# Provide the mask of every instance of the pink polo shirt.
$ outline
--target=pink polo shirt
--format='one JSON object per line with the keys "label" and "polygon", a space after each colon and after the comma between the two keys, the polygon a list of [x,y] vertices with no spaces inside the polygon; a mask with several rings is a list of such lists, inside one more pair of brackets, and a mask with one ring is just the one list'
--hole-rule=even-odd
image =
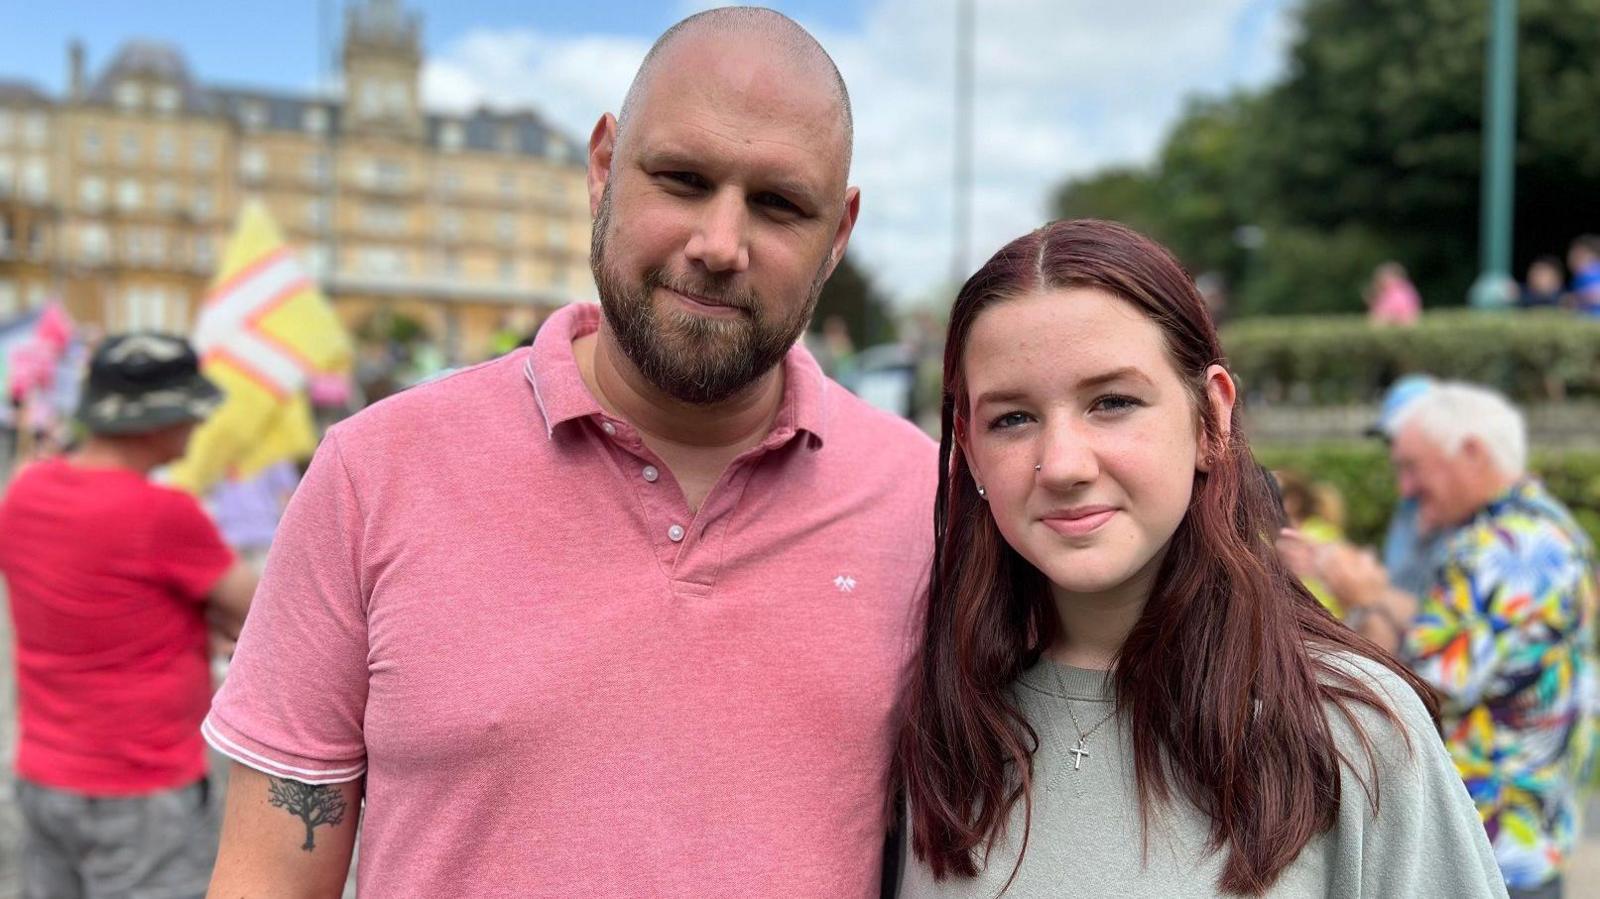
{"label": "pink polo shirt", "polygon": [[802,347],[786,356],[783,405],[768,439],[733,463],[694,515],[671,474],[627,422],[606,416],[580,379],[570,342],[598,328],[599,307],[575,305],[550,318],[532,347],[400,394],[333,428],[283,519],[231,670],[203,729],[217,750],[271,775],[325,784],[367,776],[358,878],[362,896],[852,897],[877,891],[895,699],[915,640],[931,555],[936,447],[910,424],[875,411],[826,378]]}

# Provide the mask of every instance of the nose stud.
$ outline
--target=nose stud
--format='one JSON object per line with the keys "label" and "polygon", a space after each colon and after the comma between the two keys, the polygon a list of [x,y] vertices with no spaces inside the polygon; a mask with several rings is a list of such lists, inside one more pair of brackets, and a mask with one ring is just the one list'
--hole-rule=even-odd
{"label": "nose stud", "polygon": [[1033,470],[1036,472],[1042,472],[1042,463],[1034,465]]}

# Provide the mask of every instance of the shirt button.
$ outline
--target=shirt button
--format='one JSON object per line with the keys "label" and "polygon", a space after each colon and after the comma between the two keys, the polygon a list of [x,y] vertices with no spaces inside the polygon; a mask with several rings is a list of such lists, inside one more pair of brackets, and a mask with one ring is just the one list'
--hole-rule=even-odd
{"label": "shirt button", "polygon": [[681,542],[685,535],[685,529],[681,526],[675,524],[669,527],[668,532],[669,539],[673,542]]}
{"label": "shirt button", "polygon": [[654,483],[659,479],[659,472],[656,467],[647,465],[642,469],[642,477],[648,482]]}
{"label": "shirt button", "polygon": [[610,436],[615,436],[617,430],[614,424],[608,421],[604,421],[601,426],[603,431]]}

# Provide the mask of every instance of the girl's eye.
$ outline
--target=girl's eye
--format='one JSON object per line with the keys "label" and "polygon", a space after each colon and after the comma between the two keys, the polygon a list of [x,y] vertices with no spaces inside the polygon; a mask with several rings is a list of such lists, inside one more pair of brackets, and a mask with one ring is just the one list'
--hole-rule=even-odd
{"label": "girl's eye", "polygon": [[1143,402],[1135,398],[1122,395],[1110,395],[1098,398],[1091,407],[1091,411],[1101,411],[1113,413],[1124,412],[1143,405]]}
{"label": "girl's eye", "polygon": [[1001,415],[992,420],[989,426],[989,430],[1002,430],[1016,427],[1026,423],[1031,418],[1024,412],[1010,412]]}

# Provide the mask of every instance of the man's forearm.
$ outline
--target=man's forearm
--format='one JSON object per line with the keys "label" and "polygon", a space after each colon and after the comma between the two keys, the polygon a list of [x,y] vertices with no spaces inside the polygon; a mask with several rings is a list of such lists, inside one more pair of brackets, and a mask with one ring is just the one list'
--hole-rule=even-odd
{"label": "man's forearm", "polygon": [[1391,587],[1386,593],[1352,611],[1352,627],[1363,636],[1391,652],[1398,650],[1411,621],[1415,618],[1418,602],[1413,596]]}

